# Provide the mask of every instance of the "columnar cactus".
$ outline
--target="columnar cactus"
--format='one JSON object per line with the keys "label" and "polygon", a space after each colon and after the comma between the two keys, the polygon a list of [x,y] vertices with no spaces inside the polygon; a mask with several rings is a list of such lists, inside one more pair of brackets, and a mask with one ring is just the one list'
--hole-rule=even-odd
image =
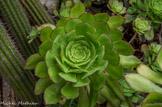
{"label": "columnar cactus", "polygon": [[40,99],[38,96],[34,95],[34,85],[36,82],[36,81],[32,74],[28,71],[23,69],[24,64],[24,60],[22,56],[17,49],[14,44],[14,42],[8,35],[0,20],[0,74],[7,80],[14,90],[19,97],[22,101],[37,102],[39,103]]}
{"label": "columnar cactus", "polygon": [[[42,43],[39,48],[39,53],[33,55],[28,58],[25,68],[28,69],[35,69],[35,75],[41,79],[37,83],[35,89],[36,95],[44,93],[44,99],[47,104],[54,104],[60,101],[62,97],[69,99],[73,99],[79,96],[79,100],[85,99],[81,97],[88,98],[85,96],[89,95],[85,90],[85,88],[90,89],[90,95],[88,104],[83,106],[91,107],[89,106],[93,107],[97,101],[99,94],[97,94],[104,84],[107,79],[107,74],[106,69],[111,68],[117,66],[118,68],[122,67],[119,64],[119,54],[124,55],[129,55],[133,53],[133,48],[126,42],[122,41],[122,33],[114,28],[115,28],[121,25],[120,20],[124,19],[121,17],[112,17],[109,21],[109,16],[105,13],[93,15],[85,12],[85,6],[81,3],[79,3],[73,7],[70,12],[69,17],[63,18],[58,21],[54,30],[53,31],[51,27],[47,27],[42,30],[40,35],[40,39]],[[110,21],[112,20],[116,20],[115,23]],[[96,95],[93,95],[95,91]],[[127,50],[127,52],[124,51]]]}

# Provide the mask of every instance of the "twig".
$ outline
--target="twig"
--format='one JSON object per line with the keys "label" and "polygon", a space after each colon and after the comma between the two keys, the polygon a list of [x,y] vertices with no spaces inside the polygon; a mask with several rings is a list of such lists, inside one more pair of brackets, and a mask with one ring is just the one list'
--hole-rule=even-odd
{"label": "twig", "polygon": [[138,33],[135,33],[129,42],[129,44],[131,44],[135,38],[137,34]]}
{"label": "twig", "polygon": [[73,98],[70,102],[69,107],[71,107],[73,100]]}
{"label": "twig", "polygon": [[162,25],[161,23],[160,33],[158,35],[160,44],[162,45]]}

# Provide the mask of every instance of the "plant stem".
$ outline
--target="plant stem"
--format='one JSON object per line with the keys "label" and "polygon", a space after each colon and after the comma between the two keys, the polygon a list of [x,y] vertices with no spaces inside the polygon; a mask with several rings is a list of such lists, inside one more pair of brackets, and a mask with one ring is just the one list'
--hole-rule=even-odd
{"label": "plant stem", "polygon": [[135,33],[129,42],[129,44],[131,44],[137,35],[137,33]]}

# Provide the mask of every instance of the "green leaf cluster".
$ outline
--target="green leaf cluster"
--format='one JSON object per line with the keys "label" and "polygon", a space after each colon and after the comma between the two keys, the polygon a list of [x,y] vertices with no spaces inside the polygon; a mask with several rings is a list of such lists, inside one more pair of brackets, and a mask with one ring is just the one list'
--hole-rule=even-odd
{"label": "green leaf cluster", "polygon": [[126,12],[126,8],[124,6],[123,8],[123,3],[118,1],[119,0],[109,0],[109,2],[108,6],[111,11],[117,14],[124,14]]}
{"label": "green leaf cluster", "polygon": [[[44,99],[47,104],[54,104],[59,102],[62,98],[69,99],[74,99],[79,97],[79,104],[81,107],[83,103],[85,107],[93,107],[96,103],[99,97],[99,91],[106,83],[115,87],[108,78],[107,74],[109,74],[112,79],[120,79],[123,75],[122,68],[119,63],[120,59],[119,54],[127,56],[133,54],[134,52],[133,48],[126,42],[122,40],[123,34],[119,31],[116,28],[122,25],[125,21],[123,17],[117,16],[109,17],[106,13],[102,13],[93,15],[85,12],[85,6],[81,3],[77,3],[70,11],[69,17],[62,18],[58,21],[54,30],[50,27],[46,27],[42,30],[40,35],[40,39],[42,43],[39,48],[39,53],[33,55],[28,58],[25,68],[28,69],[35,69],[35,75],[40,78],[37,83],[35,89],[35,93],[38,95],[44,93]],[[119,99],[123,99],[122,95],[122,87],[119,86],[120,92],[114,88],[113,89],[114,93],[116,93]]]}

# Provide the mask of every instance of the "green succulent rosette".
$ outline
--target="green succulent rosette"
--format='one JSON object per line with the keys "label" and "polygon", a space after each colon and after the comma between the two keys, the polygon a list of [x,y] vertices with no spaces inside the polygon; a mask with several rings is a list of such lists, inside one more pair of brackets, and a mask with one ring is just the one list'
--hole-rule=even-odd
{"label": "green succulent rosette", "polygon": [[138,33],[140,34],[144,34],[148,32],[151,28],[150,24],[151,26],[151,22],[148,21],[143,18],[136,18],[133,24],[134,24],[134,30]]}
{"label": "green succulent rosette", "polygon": [[[44,92],[44,99],[47,104],[53,104],[57,103],[62,99],[73,99],[79,97],[79,104],[84,104],[84,107],[93,107],[96,103],[98,99],[100,90],[104,85],[106,81],[107,69],[113,69],[117,66],[118,69],[115,69],[116,73],[111,73],[112,71],[108,71],[109,75],[115,79],[122,78],[122,69],[119,63],[119,54],[124,55],[128,55],[133,54],[134,50],[128,43],[122,40],[123,34],[119,31],[115,29],[120,26],[124,23],[124,18],[119,16],[110,17],[105,13],[97,14],[93,15],[85,12],[85,6],[81,3],[77,3],[70,11],[69,17],[62,18],[58,21],[54,30],[50,27],[46,27],[41,31],[40,35],[40,39],[42,43],[39,48],[39,53],[30,56],[27,61],[25,68],[28,69],[35,69],[35,75],[40,78],[37,82],[35,87],[35,91],[36,95],[43,94]],[[87,94],[86,89],[89,90]]]}
{"label": "green succulent rosette", "polygon": [[[158,16],[162,21],[162,0],[149,0],[148,3],[149,3],[149,7],[156,16]],[[162,22],[161,20],[160,22]]]}
{"label": "green succulent rosette", "polygon": [[126,10],[126,9],[127,8],[123,7],[123,3],[118,1],[119,0],[110,0],[108,6],[109,9],[113,12],[117,14],[124,14]]}

